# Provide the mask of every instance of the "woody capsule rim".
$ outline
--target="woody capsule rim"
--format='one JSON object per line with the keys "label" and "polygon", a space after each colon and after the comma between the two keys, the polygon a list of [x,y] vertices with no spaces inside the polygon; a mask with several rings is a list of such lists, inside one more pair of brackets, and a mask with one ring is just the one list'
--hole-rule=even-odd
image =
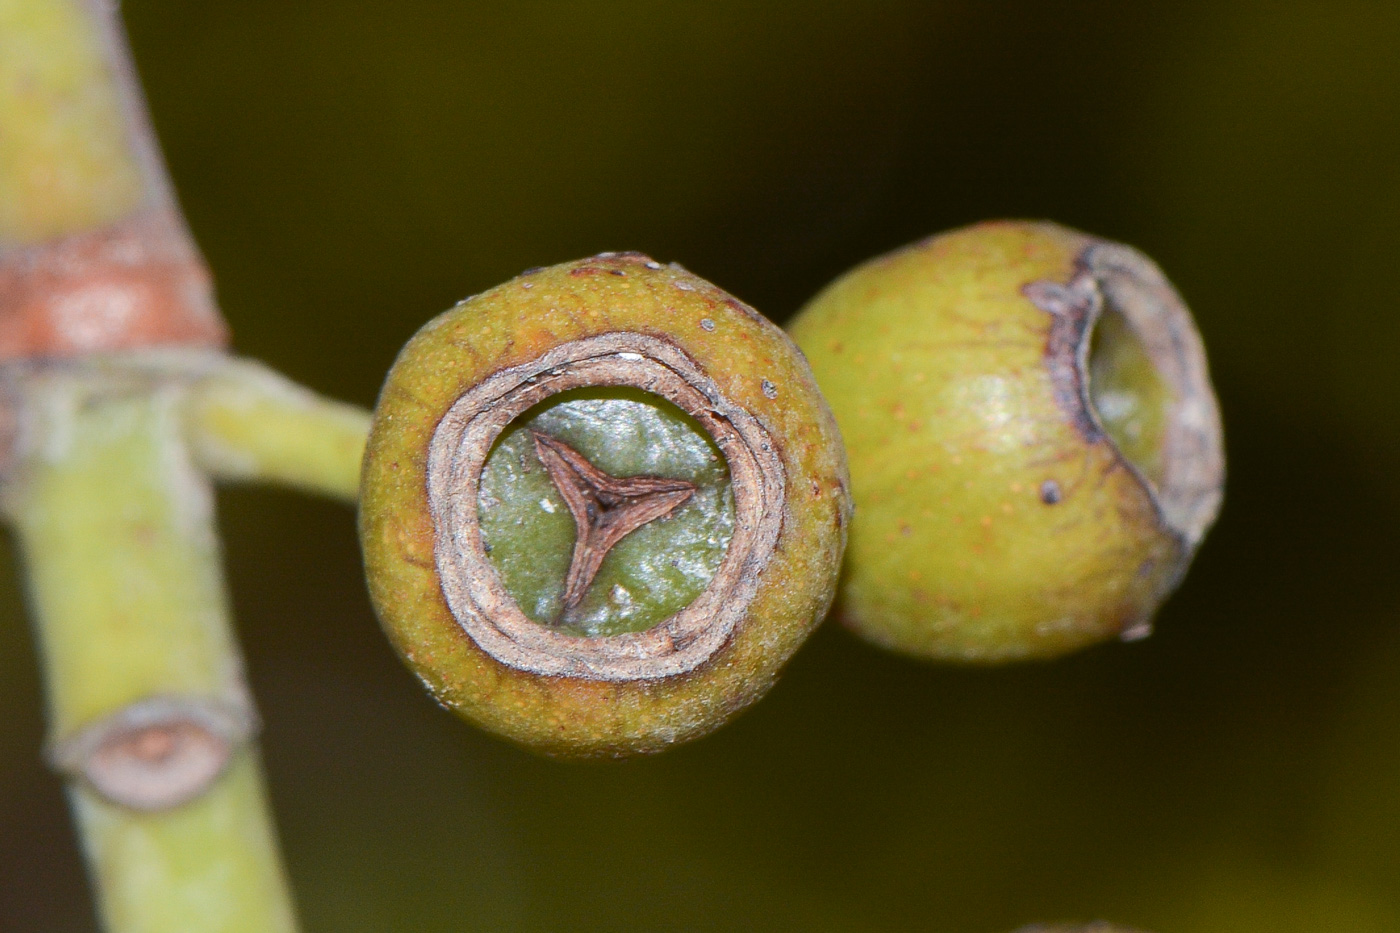
{"label": "woody capsule rim", "polygon": [[[772,556],[781,530],[785,487],[785,470],[767,432],[755,417],[728,398],[692,358],[670,340],[633,332],[612,332],[562,343],[532,361],[497,372],[460,395],[438,423],[429,446],[428,497],[434,536],[434,555],[444,597],[453,617],[477,646],[504,665],[536,674],[608,681],[648,680],[680,675],[702,666],[728,642],[757,592],[760,575]],[[735,502],[736,526],[719,569],[701,594],[680,611],[645,631],[594,638],[565,634],[527,618],[504,587],[483,546],[477,510],[481,472],[495,439],[526,410],[560,392],[583,387],[633,387],[662,397],[695,419],[712,438],[728,463]]]}

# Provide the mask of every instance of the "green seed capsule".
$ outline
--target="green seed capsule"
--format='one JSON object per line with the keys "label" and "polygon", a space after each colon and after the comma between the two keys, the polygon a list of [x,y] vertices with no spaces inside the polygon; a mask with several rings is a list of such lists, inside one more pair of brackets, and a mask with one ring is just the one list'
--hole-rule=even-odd
{"label": "green seed capsule", "polygon": [[679,268],[662,266],[638,254],[606,254],[526,274],[461,304],[424,327],[399,355],[381,394],[365,457],[360,524],[371,595],[388,635],[406,661],[442,704],[494,732],[548,754],[610,757],[652,751],[710,731],[768,690],[783,664],[830,607],[850,511],[844,455],[835,424],[801,355],[780,330],[729,295]]}
{"label": "green seed capsule", "polygon": [[984,662],[1056,656],[1112,636],[1139,637],[1150,631],[1151,616],[1180,579],[1220,505],[1224,468],[1220,422],[1201,343],[1187,310],[1155,265],[1136,251],[1050,224],[1001,222],[950,232],[869,262],[832,283],[804,309],[789,330],[807,355],[840,424],[849,451],[856,513],[838,611],[847,624],[876,643],[921,657]]}

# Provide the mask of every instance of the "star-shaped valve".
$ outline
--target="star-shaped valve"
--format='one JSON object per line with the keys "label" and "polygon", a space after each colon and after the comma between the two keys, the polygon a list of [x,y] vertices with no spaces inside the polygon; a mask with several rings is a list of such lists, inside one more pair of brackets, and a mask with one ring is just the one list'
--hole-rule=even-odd
{"label": "star-shaped valve", "polygon": [[573,516],[577,531],[562,601],[561,618],[565,618],[579,605],[596,576],[607,553],[628,534],[651,521],[670,516],[690,499],[696,490],[695,484],[684,480],[647,476],[615,477],[599,469],[575,449],[548,434],[531,430],[536,453]]}

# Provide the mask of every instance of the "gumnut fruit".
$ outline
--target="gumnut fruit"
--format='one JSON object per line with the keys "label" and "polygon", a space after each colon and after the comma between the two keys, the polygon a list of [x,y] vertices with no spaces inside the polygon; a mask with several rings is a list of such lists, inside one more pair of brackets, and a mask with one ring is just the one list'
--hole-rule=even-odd
{"label": "gumnut fruit", "polygon": [[757,312],[691,273],[635,253],[606,254],[530,272],[461,303],[422,328],[398,356],[379,397],[364,462],[359,525],[371,596],[384,628],[406,662],[441,704],[500,736],[549,755],[609,758],[652,751],[710,732],[766,692],[786,661],[827,612],[835,590],[851,507],[839,431],[803,357],[785,334]]}
{"label": "gumnut fruit", "polygon": [[875,643],[922,658],[979,662],[1054,657],[1109,638],[1135,639],[1149,633],[1155,611],[1180,581],[1221,505],[1224,471],[1222,428],[1201,339],[1185,305],[1156,265],[1138,251],[1049,223],[991,222],[939,235],[866,263],[839,278],[814,298],[790,325],[836,414],[850,458],[855,515],[837,612],[847,625]]}

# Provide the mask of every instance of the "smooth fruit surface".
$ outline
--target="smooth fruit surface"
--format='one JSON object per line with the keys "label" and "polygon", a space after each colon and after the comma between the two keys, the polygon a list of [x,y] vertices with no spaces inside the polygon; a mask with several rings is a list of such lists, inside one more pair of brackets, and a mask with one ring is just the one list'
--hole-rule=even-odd
{"label": "smooth fruit surface", "polygon": [[1178,581],[1218,509],[1224,473],[1220,423],[1198,335],[1184,306],[1156,267],[1138,252],[1047,223],[986,223],[938,236],[859,266],[819,294],[789,326],[835,410],[849,453],[856,512],[838,609],[844,622],[878,644],[922,657],[984,662],[1056,656],[1107,638],[1147,634],[1153,613]]}
{"label": "smooth fruit surface", "polygon": [[384,628],[403,658],[442,704],[490,730],[542,752],[567,756],[614,756],[658,750],[712,730],[768,690],[782,665],[824,615],[834,594],[850,508],[845,460],[837,429],[804,359],[784,333],[756,312],[691,273],[631,253],[611,254],[531,272],[466,301],[423,327],[400,354],[381,393],[365,458],[359,523],[371,594]]}

